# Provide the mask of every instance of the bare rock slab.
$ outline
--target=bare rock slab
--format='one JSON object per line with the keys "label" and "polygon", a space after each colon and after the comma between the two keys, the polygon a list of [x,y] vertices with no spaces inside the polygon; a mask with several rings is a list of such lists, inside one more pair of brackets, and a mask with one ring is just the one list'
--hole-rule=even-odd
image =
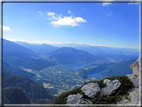
{"label": "bare rock slab", "polygon": [[137,87],[139,87],[139,81],[135,75],[133,74],[130,74],[125,76],[129,76],[127,77],[132,81],[134,86]]}
{"label": "bare rock slab", "polygon": [[87,96],[91,98],[93,98],[99,94],[100,92],[100,86],[96,83],[88,83],[84,85],[81,89],[85,94]]}
{"label": "bare rock slab", "polygon": [[106,83],[106,87],[102,88],[101,89],[100,94],[101,96],[106,95],[110,95],[114,94],[119,87],[120,87],[121,83],[120,84],[119,80],[116,79],[112,81],[108,80],[110,79],[106,79],[102,82],[104,82],[105,85]]}
{"label": "bare rock slab", "polygon": [[139,104],[139,89],[137,89],[133,91],[130,93],[130,96],[132,104]]}
{"label": "bare rock slab", "polygon": [[90,100],[86,99],[83,98],[83,95],[82,95],[78,93],[77,95],[69,95],[67,98],[67,104],[92,104],[92,102]]}

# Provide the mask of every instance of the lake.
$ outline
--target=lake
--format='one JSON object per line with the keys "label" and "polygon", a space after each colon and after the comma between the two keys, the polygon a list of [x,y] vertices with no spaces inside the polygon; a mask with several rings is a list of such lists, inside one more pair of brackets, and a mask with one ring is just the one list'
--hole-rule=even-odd
{"label": "lake", "polygon": [[105,76],[104,76],[100,73],[104,71],[100,71],[98,72],[97,72],[87,75],[88,77],[99,78],[105,78]]}
{"label": "lake", "polygon": [[66,64],[62,66],[58,66],[61,68],[67,69],[75,71],[79,69],[83,68],[88,65],[91,65],[93,63],[84,63],[86,64],[82,63],[75,63],[73,64]]}

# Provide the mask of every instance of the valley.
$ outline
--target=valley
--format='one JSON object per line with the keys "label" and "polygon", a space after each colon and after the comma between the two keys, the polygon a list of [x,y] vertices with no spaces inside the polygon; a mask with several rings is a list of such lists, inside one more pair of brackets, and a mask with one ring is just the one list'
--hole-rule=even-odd
{"label": "valley", "polygon": [[56,96],[57,96],[61,94],[61,92],[65,92],[73,89],[79,86],[84,83],[85,79],[80,78],[74,71],[66,69],[60,68],[55,66],[51,66],[53,67],[46,68],[39,71],[38,70],[34,70],[26,68],[20,67],[24,70],[28,72],[34,73],[36,76],[33,78],[34,80],[35,81],[42,86],[44,86],[44,88],[54,89],[57,90],[58,94],[53,95]]}
{"label": "valley", "polygon": [[[137,57],[136,56],[120,54],[112,54],[114,55],[101,53],[96,55],[91,54],[91,52],[83,50],[80,50],[70,47],[53,48],[53,46],[48,46],[50,51],[48,51],[48,48],[44,48],[44,46],[47,47],[47,45],[46,44],[42,45],[35,45],[29,44],[24,47],[24,44],[20,45],[10,41],[6,40],[4,40],[3,61],[3,72],[7,74],[22,76],[20,77],[31,79],[31,80],[36,82],[39,86],[43,87],[52,97],[56,97],[60,95],[61,93],[69,91],[79,87],[86,82],[91,81],[96,81],[106,77],[121,75],[121,76],[132,73],[132,71],[129,66],[130,65],[135,61]],[[37,51],[35,47],[39,46],[37,47],[41,46],[40,55]],[[38,104],[39,100],[33,99],[35,100],[29,99],[32,100],[30,101]],[[9,80],[2,84],[11,84]],[[41,102],[43,103],[47,102],[46,100],[47,98],[43,98],[45,99]],[[11,85],[7,85],[8,88]],[[42,49],[43,47],[43,53],[42,51],[41,53]],[[117,49],[116,53],[119,51]],[[48,98],[48,103],[49,103],[49,99]],[[9,47],[13,47],[9,49]],[[93,49],[92,47],[89,48]],[[29,49],[32,48],[31,50]]]}

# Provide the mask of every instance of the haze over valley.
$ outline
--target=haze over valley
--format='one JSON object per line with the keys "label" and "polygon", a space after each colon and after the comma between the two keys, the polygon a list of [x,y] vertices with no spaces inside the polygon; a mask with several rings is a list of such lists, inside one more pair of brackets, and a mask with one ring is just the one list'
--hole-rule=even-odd
{"label": "haze over valley", "polygon": [[[135,61],[138,56],[139,50],[133,49],[129,49],[128,53],[124,53],[120,50],[116,48],[110,48],[106,47],[108,49],[113,50],[115,54],[104,54],[104,51],[99,51],[99,53],[95,55],[94,55],[88,52],[90,51],[79,50],[72,47],[55,47],[48,44],[44,44],[44,48],[43,45],[35,45],[26,43],[29,47],[22,45],[20,45],[20,42],[14,42],[3,39],[3,69],[4,75],[9,75],[11,76],[18,75],[22,77],[31,79],[36,82],[39,84],[37,85],[44,87],[50,95],[55,96],[57,96],[64,92],[71,90],[80,86],[86,81],[95,80],[99,80],[99,79],[111,76],[116,76],[120,75],[121,76],[132,73],[132,71],[129,66],[131,64]],[[38,53],[37,50],[33,50],[38,48],[35,48],[29,49],[33,46],[38,47],[42,46],[41,50],[40,52],[44,54],[42,54]],[[7,81],[3,80],[4,84],[10,84],[6,86],[16,86],[12,84],[11,84],[9,80],[9,78]],[[49,52],[45,53],[43,53],[51,49],[51,46],[53,50]],[[95,76],[88,76],[88,75],[92,74],[95,73]],[[104,76],[103,77],[99,77],[100,74]],[[21,87],[20,85],[16,85],[17,87]],[[99,47],[101,48],[105,48],[105,47]],[[134,52],[138,54],[133,54]],[[100,73],[100,71],[104,71],[102,72]],[[95,48],[97,47],[92,47]],[[127,48],[126,51],[128,50]]]}
{"label": "haze over valley", "polygon": [[[136,60],[139,56],[140,52],[139,39],[139,4],[119,3],[3,3],[3,27],[2,48],[2,52],[3,84],[3,104],[48,104],[63,93],[77,88],[89,81],[97,81],[107,77],[118,76],[124,76],[128,74],[132,74],[132,71],[130,67]],[[19,96],[22,96],[20,100]]]}

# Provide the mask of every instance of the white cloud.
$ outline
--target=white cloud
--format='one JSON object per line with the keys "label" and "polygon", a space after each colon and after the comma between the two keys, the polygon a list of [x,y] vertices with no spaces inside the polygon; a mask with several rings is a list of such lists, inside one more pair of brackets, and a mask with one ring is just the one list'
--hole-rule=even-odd
{"label": "white cloud", "polygon": [[50,12],[50,10],[48,13],[46,12],[48,16],[52,16],[54,18],[55,17],[55,13],[54,12]]}
{"label": "white cloud", "polygon": [[77,26],[78,25],[75,21],[75,20],[71,18],[73,17],[65,17],[63,18],[62,18],[56,21],[52,21],[51,24],[52,24],[56,27],[59,25],[64,25]]}
{"label": "white cloud", "polygon": [[109,0],[104,0],[103,6],[107,6],[113,4],[111,2],[115,1],[113,0],[111,0],[107,1]]}
{"label": "white cloud", "polygon": [[111,3],[103,3],[103,6],[107,6],[113,4]]}
{"label": "white cloud", "polygon": [[4,31],[9,30],[11,30],[10,27],[6,26],[3,25],[3,29]]}
{"label": "white cloud", "polygon": [[61,14],[59,14],[59,15],[53,12],[49,12],[51,11],[47,12],[46,11],[47,16],[51,16],[51,18],[46,18],[49,20],[53,20],[55,21],[51,21],[51,25],[52,24],[55,26],[53,27],[64,26],[78,26],[79,24],[78,23],[84,22],[88,22],[86,20],[80,17],[74,17],[74,18],[71,16],[64,16]]}
{"label": "white cloud", "polygon": [[69,9],[68,12],[68,13],[72,13]]}
{"label": "white cloud", "polygon": [[140,3],[136,3],[141,1],[139,0],[129,0],[131,1],[127,4],[130,5],[136,5]]}
{"label": "white cloud", "polygon": [[42,11],[38,11],[39,14],[42,15],[44,14]]}
{"label": "white cloud", "polygon": [[[61,15],[57,15],[53,12],[48,11],[50,12],[48,12],[46,11],[47,16],[51,16],[52,18],[56,20],[60,19],[62,15],[60,14]],[[52,19],[50,18],[49,18],[50,20]]]}
{"label": "white cloud", "polygon": [[80,17],[76,17],[78,18],[74,18],[76,22],[85,22],[87,21]]}
{"label": "white cloud", "polygon": [[138,5],[140,3],[128,3],[128,5]]}
{"label": "white cloud", "polygon": [[96,46],[101,46],[105,47],[118,48],[128,48],[135,49],[139,49],[139,47],[134,47],[122,46],[113,46],[107,45],[95,44],[87,44],[85,45]]}
{"label": "white cloud", "polygon": [[[136,4],[139,4],[141,0],[130,0],[130,2],[128,3],[128,5],[133,5],[134,4],[136,5]],[[139,3],[138,2],[139,2]]]}

